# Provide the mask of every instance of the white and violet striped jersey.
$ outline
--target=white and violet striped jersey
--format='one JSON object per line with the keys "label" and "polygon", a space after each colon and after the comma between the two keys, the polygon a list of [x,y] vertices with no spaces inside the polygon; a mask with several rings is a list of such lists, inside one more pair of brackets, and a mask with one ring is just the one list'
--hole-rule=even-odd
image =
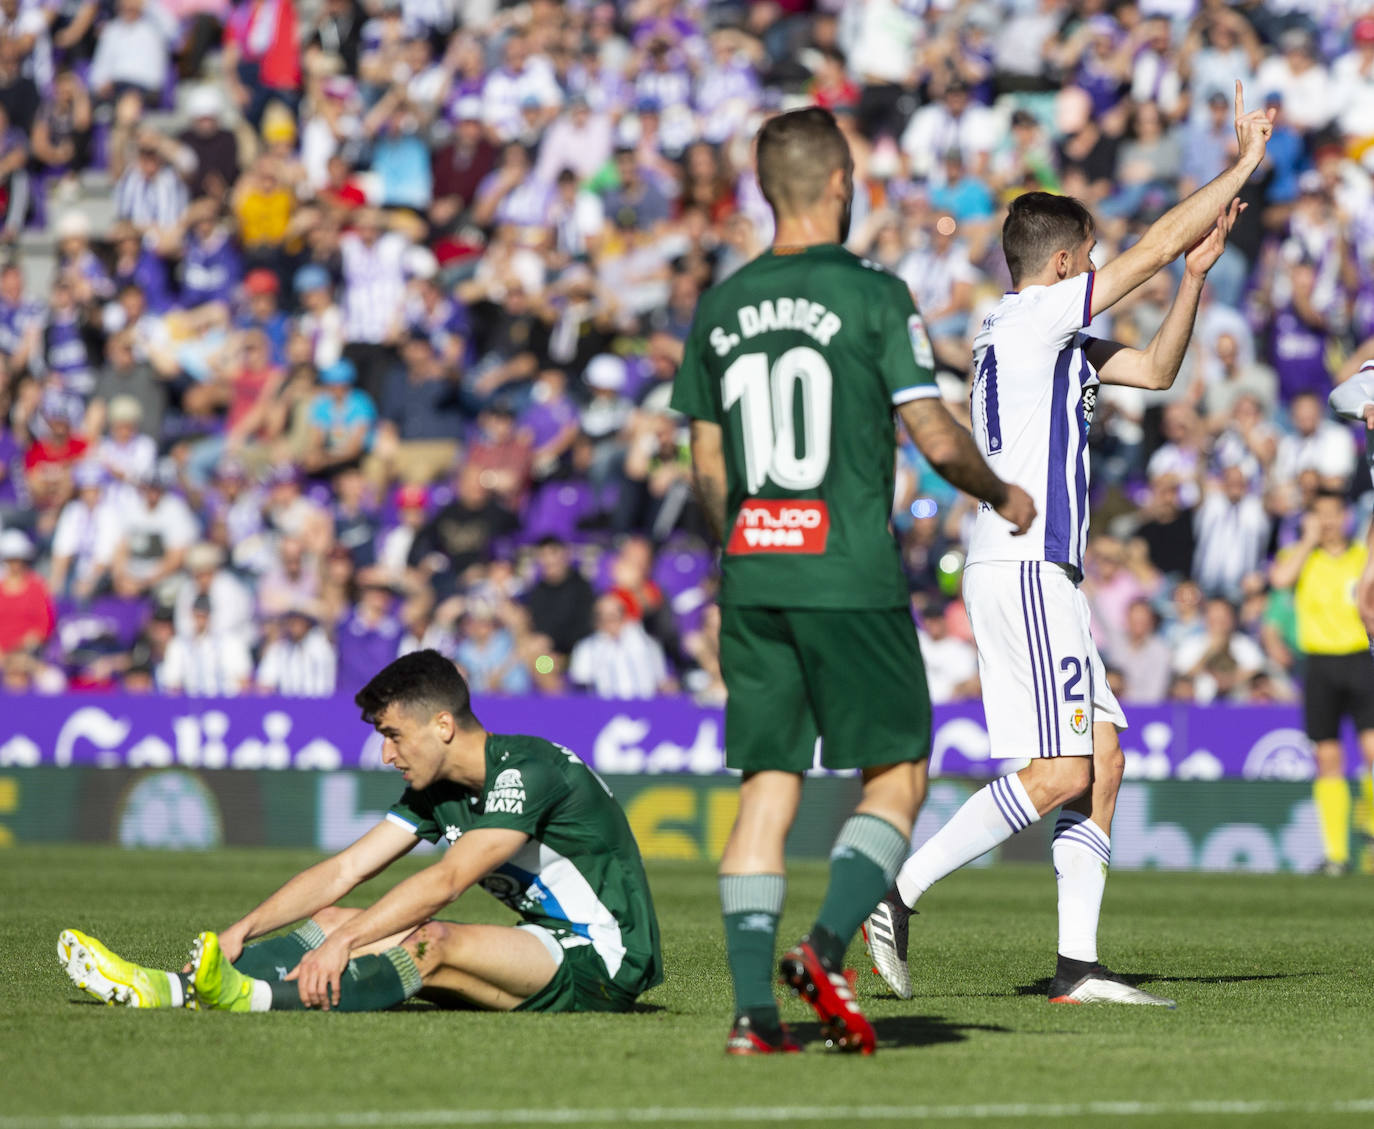
{"label": "white and violet striped jersey", "polygon": [[985,318],[975,339],[971,407],[974,438],[989,465],[1005,482],[1019,485],[1033,497],[1038,514],[1026,534],[1013,537],[1013,525],[981,502],[971,538],[968,562],[1041,560],[1061,563],[1080,574],[1088,524],[1089,455],[1086,441],[1097,397],[1098,377],[1084,353],[1092,339],[1080,331],[1091,321],[1092,273],[1086,273],[1050,286],[1031,286],[1018,293],[1009,291]]}

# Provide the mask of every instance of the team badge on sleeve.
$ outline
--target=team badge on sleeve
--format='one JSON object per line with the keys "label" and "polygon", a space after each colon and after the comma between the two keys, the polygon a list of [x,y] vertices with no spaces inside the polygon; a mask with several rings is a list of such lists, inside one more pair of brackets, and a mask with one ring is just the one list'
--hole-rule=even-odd
{"label": "team badge on sleeve", "polygon": [[918,314],[912,314],[908,319],[908,327],[914,358],[918,366],[925,368],[934,368],[935,362],[932,346],[924,325],[922,317]]}
{"label": "team badge on sleeve", "polygon": [[1081,706],[1074,709],[1070,719],[1070,727],[1075,734],[1082,735],[1086,733],[1088,728],[1088,717],[1086,712]]}

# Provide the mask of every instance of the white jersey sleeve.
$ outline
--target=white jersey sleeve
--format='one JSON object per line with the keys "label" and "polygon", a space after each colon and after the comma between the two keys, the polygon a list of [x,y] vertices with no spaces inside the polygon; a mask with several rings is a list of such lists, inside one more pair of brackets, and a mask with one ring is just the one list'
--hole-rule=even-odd
{"label": "white jersey sleeve", "polygon": [[1329,405],[1335,414],[1350,420],[1362,421],[1365,408],[1374,403],[1374,359],[1365,362],[1357,373],[1348,380],[1334,388],[1329,396]]}
{"label": "white jersey sleeve", "polygon": [[1036,503],[1037,517],[1025,535],[1013,536],[1013,527],[985,504],[980,506],[970,543],[968,562],[1041,560],[1061,563],[1080,571],[1087,533],[1089,468],[1087,437],[1095,406],[1099,378],[1085,356],[1090,339],[1081,329],[1091,318],[1092,273],[1046,287],[1036,286],[1006,295],[985,318],[975,338],[971,414],[974,438],[991,468],[1004,480],[1024,488]]}

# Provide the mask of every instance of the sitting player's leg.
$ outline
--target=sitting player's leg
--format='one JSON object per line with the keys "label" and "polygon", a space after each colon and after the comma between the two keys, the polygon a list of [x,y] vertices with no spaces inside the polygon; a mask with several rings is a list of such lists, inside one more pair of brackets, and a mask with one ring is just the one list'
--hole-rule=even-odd
{"label": "sitting player's leg", "polygon": [[[351,958],[340,986],[338,1011],[377,1011],[395,1007],[428,986],[460,996],[471,1005],[493,1010],[511,1010],[550,982],[560,967],[547,946],[531,930],[500,926],[472,925],[430,921],[380,953],[367,953]],[[198,1005],[208,1010],[253,1011],[304,1009],[296,982],[248,977],[222,959],[216,934],[202,933],[193,949],[194,991]]]}
{"label": "sitting player's leg", "polygon": [[115,954],[95,938],[76,930],[68,929],[60,934],[57,948],[59,961],[76,987],[104,1003],[139,1008],[171,1008],[184,1006],[187,999],[184,979],[176,973],[139,966]]}
{"label": "sitting player's leg", "polygon": [[730,692],[725,721],[727,766],[743,771],[739,810],[721,859],[719,884],[726,950],[735,996],[735,1019],[725,1047],[730,1054],[757,1054],[799,1050],[780,1021],[772,980],[777,927],[785,898],[784,846],[800,800],[802,775],[811,765],[818,733],[805,692],[805,684],[793,637],[781,611],[726,606],[722,610],[720,662]]}
{"label": "sitting player's leg", "polygon": [[871,1053],[875,1047],[874,1031],[858,1009],[843,961],[849,942],[887,890],[909,848],[910,831],[924,793],[924,775],[920,770],[930,746],[930,710],[923,666],[909,612],[905,608],[843,611],[811,610],[789,612],[806,673],[808,693],[822,732],[822,759],[827,768],[861,768],[864,781],[862,800],[839,832],[832,854],[827,894],[812,930],[782,960],[782,978],[813,1004],[830,1042],[844,1050]]}

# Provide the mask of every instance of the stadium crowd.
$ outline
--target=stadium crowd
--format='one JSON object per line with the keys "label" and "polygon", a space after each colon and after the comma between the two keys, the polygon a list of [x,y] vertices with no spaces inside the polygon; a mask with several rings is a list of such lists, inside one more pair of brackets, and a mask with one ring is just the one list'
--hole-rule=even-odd
{"label": "stadium crowd", "polygon": [[[997,239],[1006,201],[1030,187],[1075,194],[1094,208],[1103,260],[1229,160],[1234,80],[1278,113],[1275,134],[1225,258],[1212,273],[1185,370],[1170,394],[1103,388],[1092,424],[1095,525],[1086,580],[1101,644],[1125,700],[1291,700],[1297,663],[1291,595],[1269,589],[1267,567],[1323,487],[1348,497],[1353,527],[1370,487],[1357,432],[1327,417],[1325,396],[1374,327],[1374,9],[1362,0],[776,0],[758,2],[411,0],[0,0],[0,239],[15,252],[32,231],[51,233],[56,256],[50,284],[36,291],[16,255],[0,268],[0,679],[6,690],[315,695],[351,692],[399,652],[431,645],[456,659],[478,693],[690,694],[720,702],[711,553],[690,490],[685,424],[666,404],[698,294],[768,245],[772,221],[751,169],[750,138],[770,111],[814,102],[835,111],[855,153],[857,190],[850,246],[906,279],[932,333],[947,401],[966,416],[971,333],[1008,282]],[[976,696],[977,672],[958,580],[973,508],[903,445],[893,508],[937,702]],[[1148,339],[1164,316],[1173,283],[1163,276],[1089,329],[1131,343]],[[97,231],[78,201],[85,183],[108,184],[117,221]]]}

